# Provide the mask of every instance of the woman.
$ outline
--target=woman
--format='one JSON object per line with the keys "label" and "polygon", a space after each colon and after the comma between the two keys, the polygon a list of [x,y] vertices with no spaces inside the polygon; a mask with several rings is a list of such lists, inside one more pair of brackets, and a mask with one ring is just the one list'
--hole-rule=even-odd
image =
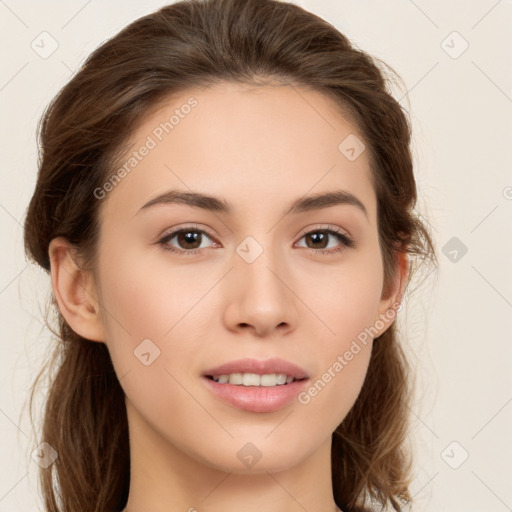
{"label": "woman", "polygon": [[394,322],[417,259],[437,260],[429,233],[414,212],[416,193],[407,116],[387,90],[384,75],[372,57],[352,47],[348,39],[325,21],[295,5],[271,0],[196,0],[176,3],[136,21],[98,48],[52,102],[42,118],[40,172],[24,225],[27,254],[50,273],[60,341],[50,367],[57,367],[50,383],[40,442],[54,449],[55,459],[40,470],[46,511],[206,511],[257,510],[360,511],[375,503],[399,511],[412,500],[408,492],[410,458],[406,444],[409,392],[408,365],[399,344]]}

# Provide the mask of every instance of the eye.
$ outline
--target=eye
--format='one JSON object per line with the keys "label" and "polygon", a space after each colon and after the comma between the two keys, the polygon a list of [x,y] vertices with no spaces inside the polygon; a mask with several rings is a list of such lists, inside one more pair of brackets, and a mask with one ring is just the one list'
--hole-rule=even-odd
{"label": "eye", "polygon": [[[351,248],[355,246],[355,244],[348,234],[342,232],[336,228],[320,228],[306,233],[300,238],[308,240],[306,248],[311,249],[315,253],[329,255],[343,251],[347,248]],[[334,239],[333,238],[341,244],[332,248],[328,249],[329,239]]]}
{"label": "eye", "polygon": [[[200,249],[205,248],[200,246],[205,234],[207,238],[213,238],[204,230],[193,227],[186,227],[174,231],[166,235],[157,242],[159,244],[166,250],[180,254],[191,255],[198,253]],[[182,248],[169,244],[175,237],[177,242]]]}

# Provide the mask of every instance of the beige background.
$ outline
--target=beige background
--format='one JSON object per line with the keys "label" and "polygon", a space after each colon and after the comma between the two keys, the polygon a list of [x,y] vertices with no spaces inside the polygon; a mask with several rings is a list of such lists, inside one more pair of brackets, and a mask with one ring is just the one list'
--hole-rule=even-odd
{"label": "beige background", "polygon": [[[417,402],[413,410],[413,441],[417,449],[416,476],[412,488],[417,504],[410,510],[444,512],[500,512],[512,509],[511,433],[512,418],[512,273],[512,168],[510,154],[512,127],[512,1],[396,0],[390,1],[298,0],[294,2],[327,19],[361,48],[390,64],[404,79],[406,90],[395,90],[394,94],[410,112],[414,131],[414,151],[420,199],[419,210],[430,224],[440,255],[439,275],[419,273],[411,300],[399,318],[419,380]],[[0,269],[1,356],[0,361],[0,512],[26,512],[40,510],[35,463],[30,457],[32,433],[24,407],[28,386],[40,368],[50,335],[41,322],[43,305],[50,291],[47,275],[27,263],[23,253],[22,222],[35,183],[37,158],[35,132],[42,110],[92,50],[131,21],[166,4],[160,1],[48,1],[0,0],[0,106],[1,110],[0,227],[1,236]],[[59,45],[51,55],[41,55],[44,36],[46,52]],[[39,44],[39,54],[30,46]]]}

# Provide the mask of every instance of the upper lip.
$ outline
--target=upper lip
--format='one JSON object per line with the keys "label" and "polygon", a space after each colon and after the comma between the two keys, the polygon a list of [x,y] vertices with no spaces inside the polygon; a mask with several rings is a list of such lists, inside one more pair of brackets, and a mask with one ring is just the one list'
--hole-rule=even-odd
{"label": "upper lip", "polygon": [[265,360],[260,360],[248,358],[244,359],[234,360],[213,368],[207,370],[202,374],[205,376],[217,376],[225,374],[238,373],[253,373],[261,375],[266,374],[277,374],[281,373],[299,379],[309,378],[306,370],[288,361],[278,358],[273,358]]}

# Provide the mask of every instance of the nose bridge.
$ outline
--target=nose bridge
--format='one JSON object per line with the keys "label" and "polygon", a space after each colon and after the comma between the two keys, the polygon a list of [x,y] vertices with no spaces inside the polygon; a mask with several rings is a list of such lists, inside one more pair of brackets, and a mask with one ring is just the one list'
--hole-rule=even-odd
{"label": "nose bridge", "polygon": [[261,333],[266,332],[284,323],[290,326],[295,320],[293,300],[293,295],[285,283],[290,280],[285,263],[279,247],[275,246],[275,239],[271,234],[262,232],[256,235],[249,235],[241,241],[235,249],[234,262],[234,270],[230,286],[235,287],[231,290],[229,311],[236,312],[235,317],[229,314],[230,322],[238,325],[249,324]]}
{"label": "nose bridge", "polygon": [[249,235],[240,242],[236,248],[237,257],[235,261],[235,265],[238,274],[242,280],[252,287],[256,285],[262,289],[274,292],[279,290],[284,286],[282,280],[285,276],[280,279],[276,275],[285,271],[286,267],[283,263],[283,257],[275,243],[272,233],[264,233],[262,232],[257,235]]}

